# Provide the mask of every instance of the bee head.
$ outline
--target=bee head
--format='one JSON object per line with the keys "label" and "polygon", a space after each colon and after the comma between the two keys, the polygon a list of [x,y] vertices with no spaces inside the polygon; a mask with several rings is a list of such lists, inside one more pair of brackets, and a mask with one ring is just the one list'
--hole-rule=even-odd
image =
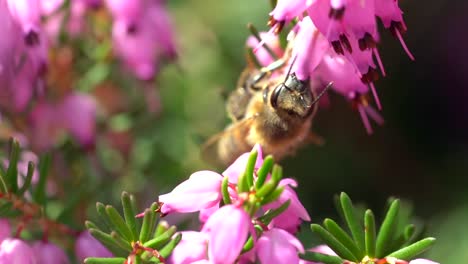
{"label": "bee head", "polygon": [[312,93],[309,86],[309,81],[302,81],[298,79],[294,73],[292,73],[286,77],[285,81],[277,85],[272,92],[270,99],[270,103],[273,108],[280,112],[284,112],[290,115],[294,115],[302,117],[307,117],[311,113],[313,97]]}

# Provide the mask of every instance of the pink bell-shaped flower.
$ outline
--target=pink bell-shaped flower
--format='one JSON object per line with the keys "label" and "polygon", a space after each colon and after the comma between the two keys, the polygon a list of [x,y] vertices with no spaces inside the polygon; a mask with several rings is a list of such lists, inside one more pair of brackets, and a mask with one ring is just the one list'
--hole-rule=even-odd
{"label": "pink bell-shaped flower", "polygon": [[292,235],[286,231],[278,228],[274,228],[270,230],[263,233],[259,239],[255,248],[259,259],[261,263],[266,263],[289,264],[299,263],[299,258],[298,253],[304,253],[304,249],[302,245],[299,240]]}
{"label": "pink bell-shaped flower", "polygon": [[216,264],[233,264],[241,252],[244,244],[247,239],[249,231],[253,228],[249,215],[245,212],[243,208],[231,204],[222,207],[209,217],[201,231],[207,233],[209,237],[208,248],[208,253],[210,262]]}
{"label": "pink bell-shaped flower", "polygon": [[161,212],[164,214],[175,212],[194,212],[215,206],[221,199],[221,185],[223,177],[217,173],[210,171],[200,171],[192,174],[189,179],[183,182],[177,186],[169,193],[159,196],[159,202],[162,202]]}

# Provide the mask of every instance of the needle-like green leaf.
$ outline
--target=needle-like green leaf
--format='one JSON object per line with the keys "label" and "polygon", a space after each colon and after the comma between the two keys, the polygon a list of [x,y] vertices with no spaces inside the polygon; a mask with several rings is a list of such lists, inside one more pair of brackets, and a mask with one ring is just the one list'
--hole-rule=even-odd
{"label": "needle-like green leaf", "polygon": [[368,209],[365,213],[364,219],[365,223],[365,243],[366,255],[370,257],[375,257],[376,234],[375,222],[375,218],[373,213],[372,211]]}
{"label": "needle-like green leaf", "polygon": [[428,249],[435,243],[436,239],[431,237],[429,237],[414,243],[408,246],[389,254],[388,256],[394,257],[398,259],[407,260],[409,261],[415,257]]}
{"label": "needle-like green leaf", "polygon": [[329,247],[341,257],[347,260],[356,262],[358,261],[358,257],[356,256],[347,248],[335,237],[329,232],[319,225],[315,224],[312,224],[311,227],[312,231],[316,233]]}
{"label": "needle-like green leaf", "polygon": [[395,199],[391,204],[383,221],[377,236],[376,243],[376,257],[383,257],[387,254],[392,241],[395,235],[393,231],[394,227],[395,227],[400,205],[399,199]]}
{"label": "needle-like green leaf", "polygon": [[359,224],[352,201],[346,193],[342,192],[340,196],[341,208],[342,206],[344,216],[352,235],[358,246],[361,250],[365,250],[365,241],[364,228]]}

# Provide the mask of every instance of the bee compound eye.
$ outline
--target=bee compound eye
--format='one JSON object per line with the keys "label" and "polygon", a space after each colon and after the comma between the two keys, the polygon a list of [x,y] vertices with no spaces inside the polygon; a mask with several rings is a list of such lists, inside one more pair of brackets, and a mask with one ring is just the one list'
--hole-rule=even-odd
{"label": "bee compound eye", "polygon": [[270,103],[273,108],[277,108],[277,104],[278,98],[282,90],[285,86],[283,84],[279,84],[281,85],[276,86],[271,95],[270,99]]}

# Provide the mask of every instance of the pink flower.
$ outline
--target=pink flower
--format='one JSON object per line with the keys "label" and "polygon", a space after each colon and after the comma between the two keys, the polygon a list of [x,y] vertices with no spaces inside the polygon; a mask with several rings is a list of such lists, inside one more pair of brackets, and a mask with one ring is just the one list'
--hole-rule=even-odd
{"label": "pink flower", "polygon": [[[265,41],[265,45],[267,45],[273,52],[279,58],[283,56],[283,51],[280,45],[279,40],[277,36],[272,36],[266,32],[260,32],[260,37]],[[264,47],[261,47],[256,50],[255,54],[256,58],[260,65],[264,67],[270,64],[276,60],[270,55],[270,54]],[[250,36],[247,40],[246,45],[254,50],[258,46],[259,42],[254,36]]]}
{"label": "pink flower", "polygon": [[410,58],[410,59],[414,60],[414,57],[409,50],[406,45],[401,35],[406,32],[407,28],[402,16],[403,12],[398,5],[398,1],[390,0],[375,0],[375,14],[380,17],[385,27],[391,31],[399,40],[403,48],[407,54]]}
{"label": "pink flower", "polygon": [[291,233],[296,233],[302,221],[310,221],[310,217],[306,210],[302,204],[299,200],[295,191],[290,187],[297,187],[297,183],[293,180],[287,178],[280,181],[279,186],[284,186],[285,188],[279,198],[275,201],[271,203],[264,206],[264,210],[274,209],[277,208],[290,199],[290,204],[288,208],[282,213],[275,218],[273,220],[271,224],[275,227],[283,229]]}
{"label": "pink flower", "polygon": [[57,246],[51,243],[41,242],[35,242],[32,247],[34,252],[36,256],[36,258],[39,264],[66,264],[70,263],[67,256],[63,250]]}
{"label": "pink flower", "polygon": [[281,25],[279,29],[286,23],[287,23],[296,17],[301,15],[305,10],[311,1],[301,0],[278,0],[274,10],[269,14],[275,22],[274,23],[275,25],[278,21],[280,24]]}
{"label": "pink flower", "polygon": [[176,186],[170,193],[159,196],[159,202],[164,203],[160,211],[164,214],[175,212],[193,212],[212,207],[221,201],[221,184],[223,177],[217,173],[209,171],[200,171],[192,174],[189,179]]}
{"label": "pink flower", "polygon": [[[238,180],[238,179],[245,171],[249,156],[250,156],[250,152],[247,152],[238,157],[238,158],[221,174],[229,178],[229,182],[232,183],[236,184]],[[257,152],[257,157],[255,165],[255,169],[259,169],[262,166],[263,162],[263,155],[261,147],[258,143],[253,148],[252,150],[256,150]]]}
{"label": "pink flower", "polygon": [[11,236],[11,226],[8,220],[6,219],[0,219],[0,242],[7,238]]}
{"label": "pink flower", "polygon": [[76,241],[75,246],[75,253],[77,257],[82,264],[85,258],[90,257],[103,257],[101,258],[113,257],[113,254],[97,240],[88,232],[84,230],[79,236]]}
{"label": "pink flower", "polygon": [[61,120],[65,129],[68,130],[71,135],[73,135],[80,145],[86,147],[94,144],[96,131],[96,110],[97,106],[94,98],[87,94],[75,92],[66,96],[56,110],[59,116],[58,120]]}
{"label": "pink flower", "polygon": [[249,231],[253,228],[249,215],[245,212],[243,208],[230,204],[222,207],[211,216],[203,227],[202,232],[207,233],[209,237],[208,248],[209,261],[216,264],[227,264],[234,263],[241,252],[244,244],[247,239]]}
{"label": "pink flower", "polygon": [[182,239],[172,252],[168,262],[172,264],[188,264],[193,263],[200,260],[207,260],[207,254],[208,234],[204,233],[192,231],[182,231]]}
{"label": "pink flower", "polygon": [[7,238],[2,241],[0,245],[0,263],[23,264],[37,264],[33,249],[27,244],[23,241],[19,239]]}
{"label": "pink flower", "polygon": [[22,28],[25,38],[25,42],[29,45],[34,45],[39,42],[40,20],[40,13],[41,9],[40,5],[39,0],[6,0],[8,6],[11,13],[13,17]]}
{"label": "pink flower", "polygon": [[116,20],[120,20],[125,22],[128,25],[139,19],[141,17],[143,10],[143,0],[105,0],[107,6],[112,14]]}
{"label": "pink flower", "polygon": [[304,249],[302,245],[299,240],[289,233],[281,229],[274,228],[270,230],[265,232],[264,232],[258,241],[256,247],[257,254],[261,263],[276,263],[280,264],[299,263],[299,258],[298,253],[304,253]]}
{"label": "pink flower", "polygon": [[294,72],[299,79],[304,81],[308,79],[312,73],[322,60],[323,56],[329,49],[329,44],[327,40],[316,28],[312,21],[309,17],[306,17],[298,24],[299,28],[297,35],[294,39],[292,58],[297,58],[292,68],[292,72]]}
{"label": "pink flower", "polygon": [[438,262],[430,261],[432,260],[422,259],[417,259],[410,261],[409,264],[439,264]]}

